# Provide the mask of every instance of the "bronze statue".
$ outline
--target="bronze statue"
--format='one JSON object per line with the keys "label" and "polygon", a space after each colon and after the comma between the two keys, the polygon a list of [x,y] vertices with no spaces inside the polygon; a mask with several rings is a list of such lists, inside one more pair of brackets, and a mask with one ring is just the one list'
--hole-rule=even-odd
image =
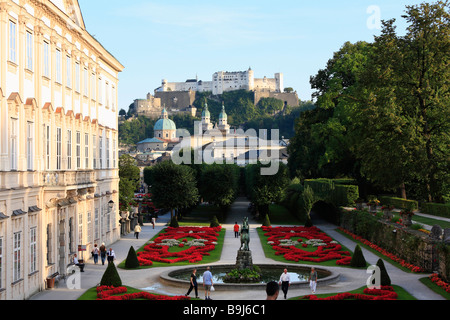
{"label": "bronze statue", "polygon": [[245,217],[242,224],[241,233],[240,240],[241,238],[241,246],[239,250],[248,251],[249,251],[249,241],[250,243],[249,230],[248,217]]}

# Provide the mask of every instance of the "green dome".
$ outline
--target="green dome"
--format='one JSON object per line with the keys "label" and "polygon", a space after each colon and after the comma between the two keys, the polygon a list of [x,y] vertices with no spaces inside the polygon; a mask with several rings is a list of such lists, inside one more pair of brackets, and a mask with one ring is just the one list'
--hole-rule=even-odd
{"label": "green dome", "polygon": [[159,119],[156,123],[154,127],[154,131],[172,130],[176,130],[176,126],[174,122],[172,120],[168,119]]}
{"label": "green dome", "polygon": [[227,113],[226,115],[224,104],[222,107],[222,110],[219,116],[219,120],[220,119],[226,120],[227,118]]}
{"label": "green dome", "polygon": [[208,105],[206,104],[205,103],[205,107],[203,111],[202,116],[203,118],[208,117],[210,118],[210,113],[208,109]]}

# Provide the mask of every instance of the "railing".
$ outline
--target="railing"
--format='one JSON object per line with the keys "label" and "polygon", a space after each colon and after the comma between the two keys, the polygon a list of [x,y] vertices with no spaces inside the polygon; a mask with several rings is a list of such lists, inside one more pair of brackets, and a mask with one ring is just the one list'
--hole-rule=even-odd
{"label": "railing", "polygon": [[96,173],[92,169],[87,171],[48,171],[42,173],[42,185],[47,187],[56,186],[81,185],[88,185],[92,184],[96,182]]}

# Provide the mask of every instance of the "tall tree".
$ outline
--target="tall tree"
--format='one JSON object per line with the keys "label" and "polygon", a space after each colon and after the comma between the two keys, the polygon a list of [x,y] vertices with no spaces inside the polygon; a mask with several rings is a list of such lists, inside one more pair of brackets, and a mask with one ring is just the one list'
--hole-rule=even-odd
{"label": "tall tree", "polygon": [[121,211],[125,211],[129,210],[130,206],[134,198],[134,192],[139,188],[140,182],[140,171],[136,164],[135,159],[128,155],[124,154],[119,159],[119,179],[120,177],[119,186],[119,206]]}
{"label": "tall tree", "polygon": [[187,208],[197,203],[199,199],[199,193],[196,184],[195,175],[193,170],[191,167],[183,165],[177,165],[170,161],[165,161],[152,167],[148,167],[144,169],[144,181],[150,188],[152,195],[152,199],[156,207],[170,209],[172,218],[174,217],[173,210]]}

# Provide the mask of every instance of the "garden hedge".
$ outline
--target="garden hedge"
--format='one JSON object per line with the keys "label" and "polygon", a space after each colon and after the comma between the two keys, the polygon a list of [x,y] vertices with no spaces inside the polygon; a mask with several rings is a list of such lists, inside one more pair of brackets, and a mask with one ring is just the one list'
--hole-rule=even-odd
{"label": "garden hedge", "polygon": [[403,209],[418,210],[419,206],[418,201],[412,200],[407,200],[400,198],[388,196],[380,196],[379,199],[382,205],[391,205],[398,209]]}
{"label": "garden hedge", "polygon": [[450,218],[450,204],[429,203],[422,203],[421,206],[421,212],[424,213],[436,216]]}

